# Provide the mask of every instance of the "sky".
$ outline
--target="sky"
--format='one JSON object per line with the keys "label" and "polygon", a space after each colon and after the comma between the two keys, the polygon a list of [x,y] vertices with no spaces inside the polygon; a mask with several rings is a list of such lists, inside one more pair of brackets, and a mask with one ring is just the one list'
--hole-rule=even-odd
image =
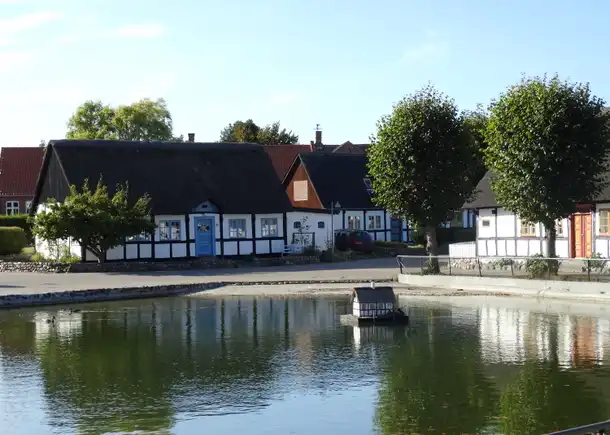
{"label": "sky", "polygon": [[320,124],[325,144],[367,143],[380,117],[391,112],[394,103],[429,83],[453,98],[461,109],[474,109],[478,102],[486,106],[522,77],[556,73],[570,81],[589,82],[595,95],[610,101],[610,25],[610,3],[606,0],[494,0],[174,0],[0,0],[0,146],[37,146],[41,140],[63,139],[70,114],[86,100],[98,100],[111,105],[128,104],[143,98],[164,98],[173,116],[175,135],[195,132],[197,141],[217,141],[222,128],[233,121],[251,118],[261,126],[275,121],[298,134],[302,144],[313,140],[316,124]]}

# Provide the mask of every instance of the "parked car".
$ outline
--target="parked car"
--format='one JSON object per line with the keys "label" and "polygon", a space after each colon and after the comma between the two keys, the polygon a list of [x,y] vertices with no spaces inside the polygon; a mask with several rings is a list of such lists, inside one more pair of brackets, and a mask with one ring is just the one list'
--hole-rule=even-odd
{"label": "parked car", "polygon": [[374,241],[368,232],[360,230],[341,230],[335,233],[335,246],[337,250],[342,251],[350,250],[368,253],[373,252],[375,246]]}

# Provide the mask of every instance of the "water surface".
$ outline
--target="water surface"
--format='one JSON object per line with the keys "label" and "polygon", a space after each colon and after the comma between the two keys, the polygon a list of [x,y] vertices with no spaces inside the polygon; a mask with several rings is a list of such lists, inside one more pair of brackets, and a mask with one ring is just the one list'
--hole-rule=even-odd
{"label": "water surface", "polygon": [[[337,315],[347,311],[346,298],[288,299],[249,298],[216,300],[190,297],[77,306],[83,311],[70,313],[65,307],[0,312],[0,427],[6,435],[45,434],[168,433],[182,435],[239,433],[280,435],[322,433],[347,434],[477,433],[536,434],[607,419],[610,414],[610,314],[600,310],[566,314],[531,304],[519,306],[511,299],[463,299],[459,302],[409,301],[407,309],[413,320],[411,328],[357,328],[340,326]],[[55,325],[46,321],[55,315]]]}

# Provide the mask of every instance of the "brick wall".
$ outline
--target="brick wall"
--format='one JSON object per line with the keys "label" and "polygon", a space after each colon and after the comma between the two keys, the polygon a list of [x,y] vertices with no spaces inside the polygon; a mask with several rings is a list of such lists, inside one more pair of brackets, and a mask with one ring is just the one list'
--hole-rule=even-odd
{"label": "brick wall", "polygon": [[19,213],[26,213],[26,201],[31,201],[32,199],[31,197],[21,196],[0,196],[0,214],[5,215],[6,211],[7,201],[17,201],[19,204]]}

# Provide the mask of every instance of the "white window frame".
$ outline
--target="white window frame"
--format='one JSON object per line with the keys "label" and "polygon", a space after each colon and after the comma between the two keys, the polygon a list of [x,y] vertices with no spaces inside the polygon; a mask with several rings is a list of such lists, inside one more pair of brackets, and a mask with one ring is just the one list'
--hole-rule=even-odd
{"label": "white window frame", "polygon": [[308,181],[306,180],[293,181],[293,193],[294,201],[308,201]]}
{"label": "white window frame", "polygon": [[556,236],[559,237],[564,237],[563,224],[563,219],[557,219],[555,223]]}
{"label": "white window frame", "polygon": [[149,242],[151,239],[151,235],[143,232],[137,235],[127,237],[126,240],[128,242]]}
{"label": "white window frame", "polygon": [[25,201],[25,213],[28,214],[29,214],[30,210],[31,210],[32,202],[31,200],[27,200],[29,201]]}
{"label": "white window frame", "polygon": [[263,238],[278,237],[278,218],[261,218],[261,234]]}
{"label": "white window frame", "polygon": [[247,238],[247,223],[245,218],[240,218],[236,219],[228,219],[229,231],[229,238],[234,239]]}
{"label": "white window frame", "polygon": [[159,221],[159,241],[180,241],[182,233],[182,223],[180,220],[170,219],[164,219]]}
{"label": "white window frame", "polygon": [[5,202],[5,214],[8,215],[18,215],[20,212],[20,208],[19,201],[10,200]]}
{"label": "white window frame", "polygon": [[359,230],[361,229],[361,225],[360,216],[348,216],[348,229],[351,230]]}
{"label": "white window frame", "polygon": [[520,237],[535,237],[536,235],[536,224],[521,220],[520,223],[520,229],[519,233]]}

